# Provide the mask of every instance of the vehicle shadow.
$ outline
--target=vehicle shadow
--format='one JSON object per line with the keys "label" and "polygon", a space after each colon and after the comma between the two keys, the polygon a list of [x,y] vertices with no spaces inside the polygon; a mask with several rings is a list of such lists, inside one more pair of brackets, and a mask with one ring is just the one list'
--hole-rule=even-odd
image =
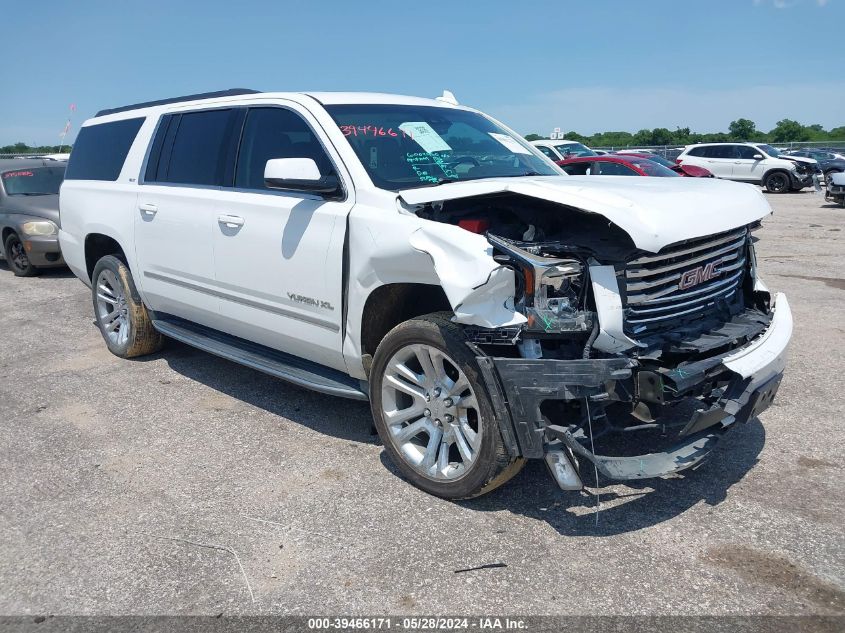
{"label": "vehicle shadow", "polygon": [[[519,475],[501,488],[479,499],[459,502],[465,508],[480,511],[498,511],[505,510],[548,523],[562,535],[609,536],[635,531],[658,524],[681,514],[701,502],[714,507],[725,500],[730,487],[741,480],[755,465],[765,442],[765,427],[756,418],[728,433],[706,460],[694,469],[669,478],[625,482],[621,485],[599,476],[600,488],[595,488],[595,471],[587,461],[581,464],[581,474],[590,491],[568,492],[559,490],[541,460],[531,460]],[[596,514],[597,492],[600,510]]]}
{"label": "vehicle shadow", "polygon": [[[546,522],[562,535],[610,536],[650,527],[680,515],[700,502],[715,506],[725,500],[728,490],[753,468],[765,443],[765,429],[759,420],[754,419],[728,433],[707,460],[694,469],[669,478],[626,482],[622,484],[600,479],[600,489],[595,487],[594,471],[589,463],[582,464],[581,473],[590,491],[562,492],[548,473],[543,460],[530,460],[521,473],[502,487],[480,498],[456,502],[466,509],[479,512],[496,512],[504,510]],[[325,435],[358,443],[377,445],[380,441],[373,431],[368,403],[330,397],[301,388],[257,371],[217,357],[169,339],[163,352],[133,360],[139,362],[163,359],[173,371],[244,403],[259,408]],[[398,477],[400,473],[383,450],[380,457],[383,466]],[[599,492],[600,508],[597,521],[595,492]]]}
{"label": "vehicle shadow", "polygon": [[[44,268],[39,270],[39,274],[32,279],[35,279],[39,277],[58,278],[57,279],[74,277],[74,275],[68,267],[62,266],[63,267],[49,268]],[[13,274],[5,259],[0,258],[0,271]]]}
{"label": "vehicle shadow", "polygon": [[351,441],[370,444],[376,443],[378,438],[371,433],[372,425],[369,403],[328,396],[296,386],[258,371],[218,357],[168,338],[165,348],[161,352],[133,360],[133,362],[163,359],[171,369],[181,375],[240,401],[307,427],[319,433]]}

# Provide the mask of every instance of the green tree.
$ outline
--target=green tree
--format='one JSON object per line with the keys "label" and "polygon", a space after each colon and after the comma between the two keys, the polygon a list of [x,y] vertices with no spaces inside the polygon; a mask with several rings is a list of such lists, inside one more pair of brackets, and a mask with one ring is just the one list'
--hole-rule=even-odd
{"label": "green tree", "polygon": [[651,133],[651,145],[668,145],[673,143],[673,135],[671,131],[666,128],[654,128]]}
{"label": "green tree", "polygon": [[757,134],[756,126],[754,122],[748,119],[741,118],[733,121],[729,124],[729,133],[733,140],[740,141],[746,141],[753,140]]}
{"label": "green tree", "polygon": [[631,140],[631,144],[636,145],[652,145],[652,132],[647,129],[641,129],[633,135]]}
{"label": "green tree", "polygon": [[542,140],[547,138],[536,133],[530,133],[524,136],[524,138],[528,141]]}
{"label": "green tree", "polygon": [[805,141],[810,140],[810,133],[805,127],[796,121],[788,119],[783,119],[778,121],[775,128],[770,131],[771,140],[775,142],[788,142]]}

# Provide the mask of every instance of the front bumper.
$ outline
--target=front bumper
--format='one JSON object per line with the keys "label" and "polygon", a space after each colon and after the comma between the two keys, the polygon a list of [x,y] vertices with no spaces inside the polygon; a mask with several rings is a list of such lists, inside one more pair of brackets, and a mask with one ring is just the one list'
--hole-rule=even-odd
{"label": "front bumper", "polygon": [[586,401],[589,416],[590,402],[598,410],[608,401],[633,401],[638,374],[643,371],[639,362],[631,358],[621,357],[607,359],[573,360],[502,358],[479,355],[477,359],[492,399],[504,441],[512,454],[530,458],[541,458],[547,453],[564,449],[571,455],[591,461],[607,478],[623,480],[662,476],[694,466],[709,454],[720,438],[730,429],[755,417],[771,405],[780,383],[793,324],[789,305],[784,294],[778,294],[773,302],[772,319],[766,330],[745,346],[727,353],[695,362],[674,371],[674,388],[685,391],[715,375],[728,376],[727,384],[716,397],[694,411],[678,435],[677,444],[663,451],[623,457],[598,455],[589,450],[581,431],[551,423],[541,410],[541,405],[547,400]]}
{"label": "front bumper", "polygon": [[21,234],[21,240],[26,251],[27,256],[32,264],[39,268],[65,266],[59,243],[58,235],[48,236],[25,236]]}

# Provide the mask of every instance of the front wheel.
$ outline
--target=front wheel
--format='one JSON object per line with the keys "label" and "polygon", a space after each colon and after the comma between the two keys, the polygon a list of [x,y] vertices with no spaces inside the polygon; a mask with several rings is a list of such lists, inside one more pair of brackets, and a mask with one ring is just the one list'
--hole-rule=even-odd
{"label": "front wheel", "polygon": [[370,374],[370,398],[375,424],[386,451],[403,476],[428,493],[448,499],[459,499],[479,496],[503,484],[519,472],[524,464],[523,458],[512,458],[505,449],[489,397],[474,356],[466,345],[461,328],[439,313],[416,318],[399,325],[388,333],[377,349]]}
{"label": "front wheel", "polygon": [[763,183],[766,189],[769,193],[784,193],[789,191],[791,187],[789,175],[787,173],[778,171],[772,173],[767,176],[764,183]]}
{"label": "front wheel", "polygon": [[30,277],[38,274],[37,268],[30,262],[23,244],[16,233],[10,233],[7,237],[4,246],[4,251],[7,262],[12,271],[15,276],[24,277]]}
{"label": "front wheel", "polygon": [[95,266],[92,275],[92,296],[97,325],[110,351],[121,358],[130,358],[159,351],[163,344],[163,336],[154,329],[148,313],[136,289],[128,266],[116,256],[109,255],[100,259]]}

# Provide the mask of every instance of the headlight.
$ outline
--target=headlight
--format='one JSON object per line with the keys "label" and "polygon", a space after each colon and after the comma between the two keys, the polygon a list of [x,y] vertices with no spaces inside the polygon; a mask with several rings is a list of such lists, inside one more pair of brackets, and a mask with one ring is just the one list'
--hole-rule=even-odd
{"label": "headlight", "polygon": [[54,235],[57,233],[57,229],[56,225],[49,221],[31,221],[23,224],[21,228],[23,233],[28,236],[45,236]]}
{"label": "headlight", "polygon": [[528,329],[545,333],[583,331],[591,330],[594,316],[592,312],[585,311],[581,300],[584,296],[585,266],[578,258],[563,256],[551,256],[542,252],[531,252],[497,236],[488,235],[488,239],[497,249],[506,254],[509,260],[522,271],[524,280],[523,297],[518,298],[517,305],[527,318]]}

